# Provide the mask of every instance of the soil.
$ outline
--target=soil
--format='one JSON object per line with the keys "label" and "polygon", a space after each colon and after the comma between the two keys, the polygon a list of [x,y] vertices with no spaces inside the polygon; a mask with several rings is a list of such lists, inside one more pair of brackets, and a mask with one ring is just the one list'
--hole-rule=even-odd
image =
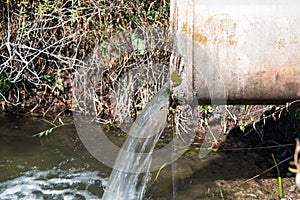
{"label": "soil", "polygon": [[[254,176],[258,175],[270,167],[272,167],[272,164],[259,155],[253,152],[249,153],[246,155],[242,152],[232,152],[228,153],[224,152],[221,152],[210,155],[203,159],[194,159],[190,157],[183,158],[177,161],[176,166],[176,171],[175,175],[176,179],[176,191],[175,189],[176,199],[182,200],[189,199],[193,200],[200,199],[224,199],[228,200],[245,199],[263,199],[267,200],[274,199],[279,199],[279,192],[276,172],[272,171],[261,175],[254,179],[250,180]],[[173,189],[170,174],[172,174],[172,167],[169,167],[162,171],[157,181],[158,182],[149,189],[157,196],[152,196],[152,199],[173,199],[165,196],[172,196]],[[282,179],[283,189],[283,194],[286,199],[299,199],[300,195],[295,187],[295,179],[292,175],[291,177],[285,177]]]}
{"label": "soil", "polygon": [[[228,125],[226,133],[222,134],[217,145],[218,151],[212,152],[203,158],[199,158],[199,142],[196,136],[193,148],[189,151],[172,166],[167,167],[160,172],[159,177],[156,181],[149,189],[150,199],[172,199],[174,194],[178,200],[189,199],[227,199],[232,200],[241,199],[280,199],[279,195],[278,176],[274,162],[272,158],[272,153],[275,157],[276,161],[279,165],[280,174],[282,178],[283,192],[283,199],[300,199],[300,195],[295,186],[295,174],[288,172],[288,167],[295,167],[290,163],[293,159],[295,144],[295,138],[299,136],[300,120],[296,113],[299,108],[296,104],[294,108],[283,109],[272,116],[275,110],[271,109],[261,112],[266,106],[260,106],[252,107],[251,116],[259,120],[255,123],[256,131],[251,123],[242,131],[239,126],[232,123],[231,119],[227,118],[226,122]],[[240,117],[244,106],[228,106],[230,114]],[[175,177],[175,189],[173,186],[174,180],[171,176]],[[249,115],[244,114],[244,121]],[[264,116],[269,116],[264,121]],[[260,115],[253,113],[260,113],[257,111],[261,111]]]}

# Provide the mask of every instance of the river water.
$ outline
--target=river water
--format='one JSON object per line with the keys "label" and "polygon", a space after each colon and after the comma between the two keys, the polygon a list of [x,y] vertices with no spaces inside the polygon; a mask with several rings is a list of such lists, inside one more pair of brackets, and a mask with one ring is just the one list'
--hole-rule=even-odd
{"label": "river water", "polygon": [[53,131],[50,136],[40,137],[32,137],[33,134],[51,127],[49,124],[36,118],[20,117],[5,115],[1,115],[0,132],[0,200],[25,199],[95,199],[99,199],[102,195],[102,187],[105,186],[110,169],[103,165],[92,157],[85,149],[80,142],[77,136],[75,128],[67,125]]}
{"label": "river water", "polygon": [[[108,183],[108,179],[111,173],[111,169],[92,157],[82,144],[73,125],[63,126],[53,131],[50,135],[39,138],[31,136],[52,126],[39,118],[29,117],[20,117],[0,113],[0,200],[34,200],[55,199],[60,200],[101,199],[104,189]],[[278,199],[278,190],[276,174],[272,173],[265,174],[254,180],[246,182],[244,181],[272,166],[265,159],[250,151],[246,154],[238,151],[212,153],[204,158],[198,159],[197,152],[189,151],[176,162],[176,173],[172,172],[172,166],[165,166],[155,179],[157,171],[152,173],[144,199],[149,200],[168,200],[174,199],[178,200],[213,199]],[[295,178],[283,178],[284,190],[286,197],[300,197],[293,187]],[[125,140],[117,134],[112,133],[114,142],[120,144]],[[176,180],[174,185],[172,175]]]}

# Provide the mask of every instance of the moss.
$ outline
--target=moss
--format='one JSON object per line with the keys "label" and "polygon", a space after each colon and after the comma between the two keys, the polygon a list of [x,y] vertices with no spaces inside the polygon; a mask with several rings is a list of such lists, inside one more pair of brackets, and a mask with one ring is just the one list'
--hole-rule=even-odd
{"label": "moss", "polygon": [[194,157],[198,156],[199,153],[200,152],[195,149],[192,149],[186,153],[186,156],[190,157]]}
{"label": "moss", "polygon": [[171,81],[173,82],[173,86],[176,87],[180,85],[182,81],[181,75],[180,75],[175,71],[173,71],[170,76]]}

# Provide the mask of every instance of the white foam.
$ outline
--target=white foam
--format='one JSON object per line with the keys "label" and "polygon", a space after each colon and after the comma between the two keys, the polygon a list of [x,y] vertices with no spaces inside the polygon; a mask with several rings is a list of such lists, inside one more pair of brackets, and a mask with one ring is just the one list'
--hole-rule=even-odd
{"label": "white foam", "polygon": [[100,197],[96,196],[88,190],[90,186],[95,185],[101,190],[101,187],[107,182],[107,178],[100,177],[98,171],[87,171],[86,169],[82,169],[77,169],[63,170],[57,169],[53,169],[49,170],[41,171],[37,169],[32,169],[28,171],[21,174],[21,176],[1,183],[0,190],[0,199],[3,200],[32,200],[55,199],[60,199],[69,200],[78,199],[78,197],[85,199],[100,199]]}

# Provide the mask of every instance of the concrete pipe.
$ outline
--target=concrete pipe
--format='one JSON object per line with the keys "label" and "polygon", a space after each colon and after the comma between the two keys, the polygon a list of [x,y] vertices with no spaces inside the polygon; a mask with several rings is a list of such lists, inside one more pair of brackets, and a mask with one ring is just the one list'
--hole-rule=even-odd
{"label": "concrete pipe", "polygon": [[215,103],[248,104],[283,103],[289,101],[300,99],[300,1],[284,0],[208,0],[171,0],[171,32],[176,33],[176,43],[178,52],[173,54],[171,60],[171,70],[170,74],[175,95],[180,99],[191,100],[196,99],[201,103],[210,103],[213,98]]}

